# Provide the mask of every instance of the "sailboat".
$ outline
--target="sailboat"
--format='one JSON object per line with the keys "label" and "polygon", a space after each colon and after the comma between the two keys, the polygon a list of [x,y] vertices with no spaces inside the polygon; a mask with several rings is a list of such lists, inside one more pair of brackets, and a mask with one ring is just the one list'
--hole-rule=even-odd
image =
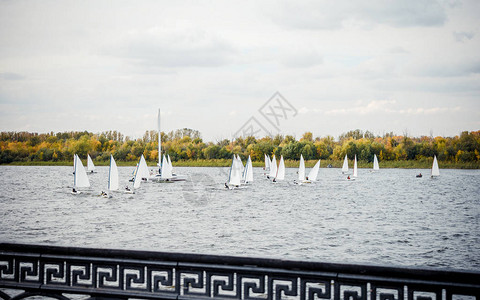
{"label": "sailboat", "polygon": [[232,160],[232,163],[229,172],[229,177],[226,183],[225,182],[225,187],[231,189],[237,188],[240,186],[241,182],[241,175],[239,163],[234,153]]}
{"label": "sailboat", "polygon": [[276,176],[277,172],[277,165],[275,155],[273,155],[270,166],[270,170],[268,176],[267,174],[267,179],[274,178]]}
{"label": "sailboat", "polygon": [[285,166],[284,162],[283,155],[282,155],[280,160],[277,172],[275,178],[274,177],[273,182],[276,182],[280,180],[284,180],[285,176]]}
{"label": "sailboat", "polygon": [[133,185],[134,189],[138,189],[139,188],[141,183],[145,179],[145,167],[147,172],[148,172],[148,168],[146,164],[145,160],[142,153],[142,155],[139,161],[136,166],[136,168],[134,172]]}
{"label": "sailboat", "polygon": [[302,184],[306,181],[305,176],[305,165],[303,155],[301,154],[299,165],[298,174],[298,180],[294,181],[295,184]]}
{"label": "sailboat", "polygon": [[433,178],[440,175],[439,168],[437,160],[436,155],[434,155],[434,159],[431,171],[431,177]]}
{"label": "sailboat", "polygon": [[250,155],[248,156],[247,162],[244,169],[242,179],[244,184],[253,182],[253,167]]}
{"label": "sailboat", "polygon": [[349,170],[348,165],[348,158],[346,154],[345,157],[342,169],[342,174],[346,174],[348,171]]}
{"label": "sailboat", "polygon": [[245,173],[244,172],[245,167],[244,166],[242,161],[239,155],[237,153],[236,158],[237,164],[239,168],[241,174]]}
{"label": "sailboat", "polygon": [[266,172],[270,171],[270,167],[271,163],[270,157],[266,154],[264,154],[265,158],[265,165],[264,169]]}
{"label": "sailboat", "polygon": [[355,154],[354,161],[354,165],[353,176],[356,177],[358,176],[357,163],[357,159]]}
{"label": "sailboat", "polygon": [[174,170],[173,171],[173,166],[169,155],[167,153],[167,161],[169,165],[169,167],[172,173],[172,177],[173,176]]}
{"label": "sailboat", "polygon": [[90,156],[87,153],[87,169],[88,173],[94,173],[95,169],[94,163],[93,162]]}
{"label": "sailboat", "polygon": [[76,153],[74,156],[74,182],[72,192],[72,194],[78,194],[81,192],[76,190],[77,188],[82,187],[90,187],[90,185],[88,177],[84,167],[81,160],[80,159]]}
{"label": "sailboat", "polygon": [[138,174],[142,180],[147,181],[150,176],[150,172],[149,172],[147,164],[143,155],[142,153],[140,160],[138,170],[139,174]]}
{"label": "sailboat", "polygon": [[[109,174],[107,187],[109,191],[113,191],[118,190],[119,186],[119,182],[118,169],[115,161],[112,155],[111,154],[110,159]],[[106,197],[112,197],[106,194],[103,190],[101,196]]]}
{"label": "sailboat", "polygon": [[164,165],[162,160],[161,141],[161,136],[160,109],[158,109],[157,123],[158,127],[158,164],[159,170],[158,174],[156,174],[152,176],[150,176],[150,179],[158,181],[165,181],[165,176],[162,176],[163,169],[166,165],[168,169],[169,167],[172,174],[172,176],[168,178],[168,181],[186,181],[187,177],[186,175],[180,175],[173,173],[173,167],[169,156],[167,154],[166,163],[170,166],[168,167],[165,163]]}
{"label": "sailboat", "polygon": [[379,169],[379,165],[378,160],[376,154],[374,154],[374,160],[373,167],[373,171],[378,171]]}
{"label": "sailboat", "polygon": [[171,180],[173,176],[172,171],[172,167],[169,162],[167,157],[164,155],[163,154],[162,167],[161,179],[164,181],[169,181]]}
{"label": "sailboat", "polygon": [[318,160],[318,161],[315,165],[310,171],[307,177],[305,182],[308,183],[316,181],[317,179],[318,174],[320,166],[320,160]]}

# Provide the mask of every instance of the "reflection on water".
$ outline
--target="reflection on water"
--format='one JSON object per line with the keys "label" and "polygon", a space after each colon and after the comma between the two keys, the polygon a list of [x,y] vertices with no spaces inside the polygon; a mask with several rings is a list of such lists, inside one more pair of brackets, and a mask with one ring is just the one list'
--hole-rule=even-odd
{"label": "reflection on water", "polygon": [[[73,179],[71,167],[24,167],[0,166],[0,241],[54,245],[236,255],[245,256],[268,257],[350,263],[365,263],[412,266],[448,267],[460,269],[479,269],[480,262],[480,172],[476,170],[442,170],[439,178],[414,178],[419,171],[428,175],[429,170],[383,169],[375,173],[360,168],[356,181],[347,181],[338,169],[320,169],[318,183],[298,186],[291,183],[296,177],[296,169],[287,169],[286,178],[291,180],[274,184],[263,178],[263,169],[254,168],[255,182],[244,189],[226,190],[223,186],[227,176],[228,168],[176,168],[177,173],[189,175],[189,181],[172,183],[144,183],[134,195],[117,192],[110,199],[97,196],[107,187],[108,167],[97,167],[98,173],[88,175],[92,186],[79,195],[70,194]],[[119,167],[120,181],[126,186],[134,167]]]}

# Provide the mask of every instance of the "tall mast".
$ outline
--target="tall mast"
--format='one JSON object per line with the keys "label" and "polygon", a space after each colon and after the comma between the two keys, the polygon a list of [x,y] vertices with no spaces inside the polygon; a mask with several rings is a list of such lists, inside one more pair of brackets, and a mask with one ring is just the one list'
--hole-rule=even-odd
{"label": "tall mast", "polygon": [[161,135],[160,118],[160,109],[158,109],[158,116],[157,120],[158,124],[158,157],[159,161],[158,162],[158,166],[161,166],[161,156],[162,158],[161,151]]}

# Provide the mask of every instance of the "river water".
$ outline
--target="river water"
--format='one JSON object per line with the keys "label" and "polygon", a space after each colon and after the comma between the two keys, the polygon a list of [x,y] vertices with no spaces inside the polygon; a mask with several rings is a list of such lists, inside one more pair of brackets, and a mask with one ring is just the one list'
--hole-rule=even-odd
{"label": "river water", "polygon": [[[339,169],[320,168],[318,183],[298,186],[292,183],[297,169],[287,168],[286,181],[274,184],[264,178],[262,168],[254,168],[254,182],[245,188],[236,190],[226,190],[223,185],[227,177],[228,168],[175,168],[176,173],[188,175],[189,181],[172,183],[143,183],[135,194],[113,193],[111,199],[97,196],[107,185],[108,167],[97,167],[97,173],[88,175],[92,186],[79,195],[70,194],[73,181],[72,167],[0,166],[0,242],[12,242],[51,245],[126,249],[278,258],[332,262],[480,270],[480,170],[441,170],[441,176],[434,179],[428,177],[414,178],[417,173],[429,174],[429,170],[395,169],[383,169],[374,173],[361,168],[356,181],[347,181]],[[134,167],[119,167],[120,181],[125,187]]]}

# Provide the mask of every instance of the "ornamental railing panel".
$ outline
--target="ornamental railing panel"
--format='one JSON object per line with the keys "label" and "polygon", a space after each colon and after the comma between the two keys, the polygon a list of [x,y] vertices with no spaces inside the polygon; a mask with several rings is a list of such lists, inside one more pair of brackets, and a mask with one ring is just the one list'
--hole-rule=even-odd
{"label": "ornamental railing panel", "polygon": [[65,300],[90,298],[127,299],[287,299],[376,300],[433,300],[480,299],[480,272],[468,271],[427,269],[327,263],[208,255],[64,247],[11,244],[0,244],[0,298],[7,300],[23,299],[33,296],[42,296]]}

